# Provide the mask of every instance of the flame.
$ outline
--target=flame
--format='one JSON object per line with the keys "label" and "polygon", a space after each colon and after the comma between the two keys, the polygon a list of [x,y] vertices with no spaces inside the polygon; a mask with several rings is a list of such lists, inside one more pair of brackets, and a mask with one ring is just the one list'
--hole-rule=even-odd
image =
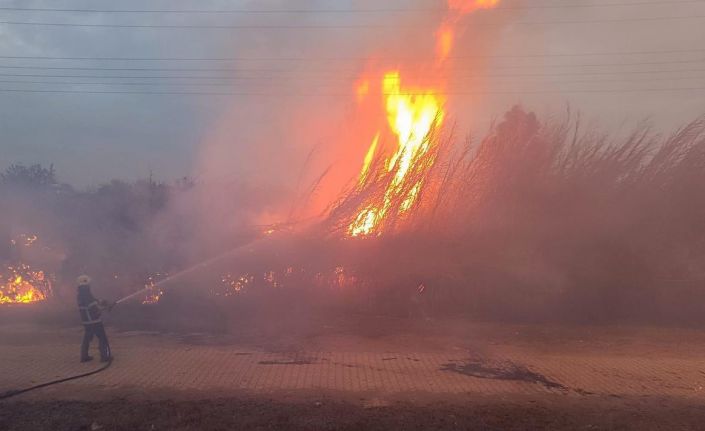
{"label": "flame", "polygon": [[8,266],[4,274],[0,272],[0,304],[31,303],[46,300],[51,291],[51,282],[44,272],[33,270],[29,265],[23,264],[16,266]]}
{"label": "flame", "polygon": [[358,283],[358,278],[350,273],[345,267],[341,266],[337,266],[333,273],[333,277],[330,277],[329,285],[332,287],[342,288],[354,286]]}
{"label": "flame", "polygon": [[164,292],[161,290],[150,290],[145,297],[142,302],[143,305],[154,304],[158,303],[162,297]]}
{"label": "flame", "polygon": [[31,246],[38,240],[38,236],[33,234],[22,234],[18,237],[24,241],[23,245],[26,247],[30,247]]}
{"label": "flame", "polygon": [[321,272],[309,272],[303,267],[290,266],[283,269],[269,270],[257,275],[246,272],[237,274],[229,273],[221,275],[219,284],[215,285],[210,291],[213,296],[228,297],[245,293],[253,289],[268,289],[273,288],[277,289],[301,285],[297,283],[312,283],[318,287],[337,288],[344,288],[357,285],[359,280],[351,271],[341,265]]}
{"label": "flame", "polygon": [[428,145],[425,139],[433,124],[442,120],[443,113],[441,109],[442,98],[427,90],[410,89],[402,92],[399,72],[390,72],[385,76],[383,88],[387,97],[386,103],[389,125],[399,139],[399,148],[390,160],[389,169],[393,169],[397,163],[401,164],[395,176],[394,184],[399,184],[407,173],[415,156],[421,151],[427,149]]}
{"label": "flame", "polygon": [[[7,262],[3,264],[4,268],[0,269],[0,304],[32,303],[47,299],[52,294],[52,288],[51,277],[47,275],[44,271],[36,269],[27,264],[20,261],[11,263]],[[23,250],[34,247],[38,240],[38,235],[28,233],[24,233],[10,239],[9,243],[12,248],[16,249],[14,254],[21,255]]]}
{"label": "flame", "polygon": [[[157,279],[164,280],[169,276],[169,272],[160,273],[162,272],[157,272],[152,275],[149,275],[146,282],[144,284],[144,289],[146,289],[145,295],[142,301],[143,305],[155,304],[159,302],[164,294],[164,290],[157,288],[158,284]],[[116,274],[115,276],[116,280],[118,278]]]}
{"label": "flame", "polygon": [[379,141],[380,135],[378,132],[373,139],[372,143],[369,148],[367,152],[363,162],[363,166],[359,177],[358,184],[361,187],[367,180],[372,162],[376,153],[377,146]]}
{"label": "flame", "polygon": [[[349,227],[349,235],[354,236],[367,235],[373,233],[388,213],[395,202],[400,203],[397,213],[401,214],[409,210],[417,200],[423,184],[422,180],[413,179],[408,173],[414,168],[431,169],[434,160],[424,159],[433,144],[426,138],[434,126],[440,125],[444,115],[442,106],[445,99],[434,90],[411,88],[403,88],[399,71],[389,71],[384,77],[382,86],[389,129],[397,136],[397,149],[385,162],[385,171],[392,176],[381,202],[366,202]],[[380,137],[379,132],[373,140],[367,152],[359,178],[358,184],[363,185],[369,178],[370,168]]]}
{"label": "flame", "polygon": [[221,281],[226,288],[224,291],[212,291],[217,296],[231,296],[242,292],[245,288],[254,283],[255,277],[249,274],[245,274],[237,276],[232,276],[234,275],[228,273],[221,276]]}
{"label": "flame", "polygon": [[439,60],[443,61],[448,57],[454,45],[455,35],[455,27],[461,16],[474,12],[479,9],[490,9],[494,8],[498,5],[500,0],[447,0],[448,8],[452,13],[441,26],[436,35],[437,43],[437,53]]}
{"label": "flame", "polygon": [[[403,88],[400,72],[394,69],[386,73],[382,82],[382,92],[389,130],[396,136],[397,148],[373,176],[372,163],[377,152],[381,134],[375,136],[365,156],[358,180],[357,191],[363,191],[365,187],[382,179],[387,181],[382,197],[370,196],[359,206],[348,227],[348,234],[353,237],[381,233],[382,223],[387,217],[399,217],[417,205],[428,176],[436,160],[434,149],[436,144],[430,135],[434,128],[442,124],[445,114],[443,107],[445,99],[440,88]],[[446,60],[453,48],[455,36],[455,28],[461,16],[479,9],[490,9],[498,5],[500,0],[447,0],[449,14],[436,32],[437,42],[437,55],[440,62]],[[359,101],[368,95],[369,89],[369,79],[359,80],[355,89]],[[445,78],[439,75],[436,80]]]}

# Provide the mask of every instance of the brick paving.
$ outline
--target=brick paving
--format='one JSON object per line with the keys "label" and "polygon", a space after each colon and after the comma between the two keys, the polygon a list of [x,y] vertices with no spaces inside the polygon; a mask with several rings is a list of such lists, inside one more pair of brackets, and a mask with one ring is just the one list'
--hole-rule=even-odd
{"label": "brick paving", "polygon": [[[87,399],[119,393],[168,396],[176,392],[199,394],[257,393],[268,394],[320,391],[352,394],[372,393],[390,396],[412,393],[455,396],[459,394],[497,395],[502,394],[537,395],[555,393],[582,395],[588,394],[622,396],[643,395],[705,398],[705,361],[700,355],[644,354],[598,350],[588,352],[563,351],[538,352],[526,346],[506,344],[485,350],[481,358],[460,350],[384,352],[364,350],[364,343],[355,351],[316,351],[274,352],[238,345],[195,345],[182,343],[175,337],[136,333],[132,334],[112,334],[111,341],[117,359],[109,369],[93,376],[51,387],[25,396],[76,399]],[[78,330],[58,332],[55,339],[45,331],[32,343],[34,328],[0,328],[0,336],[25,330],[24,342],[0,342],[0,392],[96,369],[99,363],[81,364],[77,362]],[[539,376],[556,385],[492,373],[508,366]],[[459,370],[471,358],[483,366],[468,375],[448,369],[448,364],[455,364]]]}

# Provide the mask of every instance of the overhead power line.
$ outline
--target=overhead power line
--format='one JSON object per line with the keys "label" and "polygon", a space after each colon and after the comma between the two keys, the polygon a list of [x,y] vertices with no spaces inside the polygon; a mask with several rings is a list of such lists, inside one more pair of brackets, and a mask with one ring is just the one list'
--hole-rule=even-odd
{"label": "overhead power line", "polygon": [[38,81],[16,80],[0,80],[0,83],[29,84],[34,85],[91,85],[114,86],[197,86],[221,86],[228,87],[233,85],[232,81],[227,83],[223,82],[186,83],[166,82],[96,82],[74,81]]}
{"label": "overhead power line", "polygon": [[[41,7],[21,7],[1,6],[0,10],[9,11],[32,12],[59,12],[82,13],[119,13],[202,14],[338,14],[361,13],[418,12],[447,12],[447,9],[439,8],[381,8],[359,9],[355,8],[339,9],[116,9],[94,8],[63,8]],[[587,8],[614,7],[625,7],[659,5],[688,4],[704,4],[703,0],[672,0],[668,1],[658,0],[586,4],[538,5],[499,6],[490,10],[511,10],[544,9]]]}
{"label": "overhead power line", "polygon": [[[213,80],[250,80],[279,79],[284,80],[288,78],[305,79],[314,79],[318,80],[325,79],[356,79],[360,77],[356,75],[348,75],[314,76],[302,74],[284,75],[271,76],[267,77],[259,75],[247,76],[231,76],[227,75],[215,76],[183,75],[112,75],[64,74],[46,74],[24,73],[0,73],[0,76],[8,77],[81,78],[106,79],[190,79]],[[570,76],[581,76],[624,75],[660,74],[681,73],[696,73],[705,72],[705,68],[695,69],[653,70],[619,71],[597,71],[530,73],[492,73],[490,77],[517,77]]]}
{"label": "overhead power line", "polygon": [[[167,86],[171,87],[178,86],[186,87],[197,86],[231,87],[236,83],[232,82],[132,82],[109,82],[63,81],[59,81],[45,80],[41,81],[15,80],[8,80],[0,79],[0,84],[50,85],[78,85],[111,86]],[[633,77],[612,79],[588,79],[552,81],[553,84],[588,84],[636,82],[683,81],[705,79],[705,75],[700,76],[682,77],[661,77],[655,78],[637,79]],[[316,84],[315,87],[320,88],[324,87],[329,88],[338,87],[349,84],[343,81],[330,85]],[[268,78],[262,78],[261,81],[266,81],[266,85],[270,86],[274,83],[272,79]]]}
{"label": "overhead power line", "polygon": [[[89,13],[162,13],[185,14],[318,14],[376,13],[399,12],[447,12],[447,9],[435,8],[385,8],[363,9],[114,9],[92,8],[54,8],[0,7],[0,10],[13,11],[54,12]],[[490,10],[553,9],[576,8],[623,7],[658,5],[689,4],[704,4],[703,0],[682,0],[660,1],[651,1],[617,2],[610,3],[590,4],[535,5],[507,6],[494,7]]]}
{"label": "overhead power line", "polygon": [[[322,24],[318,25],[262,24],[129,24],[107,23],[81,23],[47,22],[9,21],[0,21],[0,24],[7,25],[30,26],[68,27],[83,28],[131,28],[136,29],[140,28],[157,29],[194,29],[233,30],[244,29],[277,30],[335,29],[339,30],[348,29],[368,29],[372,28],[392,30],[397,30],[401,28],[410,28],[417,29],[419,25],[395,25],[391,26],[386,24],[350,24],[334,25]],[[649,22],[675,20],[689,20],[705,18],[705,15],[692,14],[684,16],[638,17],[626,18],[579,20],[535,21],[513,21],[510,25],[541,25],[564,24],[588,24],[634,22]],[[475,23],[472,27],[496,27],[498,24],[486,23]]]}
{"label": "overhead power line", "polygon": [[[34,55],[0,55],[0,59],[60,60],[113,61],[231,61],[335,61],[366,60],[376,56],[326,57],[308,57],[304,56],[296,57],[158,57],[110,56],[56,56]],[[465,55],[448,56],[449,60],[462,59],[523,58],[570,57],[611,56],[640,55],[666,54],[699,53],[705,52],[703,48],[687,49],[644,50],[624,51],[585,52],[569,53],[551,53],[511,54]],[[393,54],[394,59],[418,59],[418,56],[409,57]]]}
{"label": "overhead power line", "polygon": [[[294,72],[301,71],[306,72],[310,71],[321,72],[345,73],[349,71],[338,69],[314,69],[310,68],[300,69],[274,69],[252,68],[195,68],[173,67],[169,68],[157,67],[93,67],[71,66],[0,65],[0,69],[25,69],[48,70],[74,70],[97,71],[103,70],[108,71],[155,71],[194,72],[227,72],[231,73],[246,72]],[[700,59],[649,61],[610,63],[583,63],[551,65],[505,65],[495,66],[496,68],[509,69],[514,69],[538,67],[544,68],[553,67],[601,67],[624,66],[636,66],[678,64],[694,64],[704,62],[705,58]],[[445,70],[467,70],[467,67],[459,67],[455,66],[446,66],[441,69]]]}
{"label": "overhead power line", "polygon": [[[221,96],[292,97],[317,96],[326,97],[349,97],[350,93],[314,93],[310,92],[296,93],[274,92],[213,92],[191,91],[124,91],[80,90],[49,90],[15,89],[0,88],[0,92],[21,93],[98,94],[171,95],[188,95]],[[674,87],[672,88],[647,88],[635,89],[563,90],[509,91],[489,91],[455,92],[444,93],[445,95],[462,96],[501,95],[560,94],[605,94],[628,93],[661,92],[704,91],[705,87]],[[403,95],[419,95],[428,93],[399,93]]]}

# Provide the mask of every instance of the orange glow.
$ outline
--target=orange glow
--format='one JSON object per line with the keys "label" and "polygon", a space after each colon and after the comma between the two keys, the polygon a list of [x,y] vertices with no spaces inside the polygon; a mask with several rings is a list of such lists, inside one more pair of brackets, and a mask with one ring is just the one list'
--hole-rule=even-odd
{"label": "orange glow", "polygon": [[402,92],[399,72],[390,72],[385,77],[383,86],[387,99],[386,103],[389,125],[399,139],[399,148],[389,162],[389,170],[393,170],[398,162],[400,166],[395,175],[394,185],[400,184],[407,173],[415,157],[426,152],[428,143],[425,139],[432,126],[442,120],[443,114],[441,109],[442,99],[431,90],[413,89],[406,89]]}
{"label": "orange glow", "polygon": [[163,294],[163,291],[159,290],[150,290],[142,302],[143,305],[151,304],[155,304],[158,303],[161,298]]}
{"label": "orange glow", "polygon": [[449,16],[441,26],[436,35],[437,41],[437,56],[441,61],[446,59],[450,54],[453,48],[455,37],[455,33],[454,28],[461,16],[472,12],[479,9],[491,9],[498,5],[500,0],[447,0],[449,10],[455,14]]}
{"label": "orange glow", "polygon": [[221,277],[221,281],[226,288],[221,292],[216,292],[216,296],[231,296],[242,292],[247,286],[252,284],[255,280],[254,276],[247,274],[242,275],[238,276],[234,276],[231,274],[226,274]]}
{"label": "orange glow", "polygon": [[[430,130],[442,122],[444,114],[442,107],[444,99],[433,90],[413,88],[402,88],[400,74],[397,70],[385,74],[382,87],[389,128],[397,137],[397,149],[385,162],[384,168],[391,177],[381,201],[365,202],[349,227],[349,235],[354,236],[368,235],[377,231],[381,222],[395,205],[397,214],[402,214],[407,211],[416,203],[423,184],[422,174],[433,166],[434,159],[426,158],[432,144],[428,137]],[[367,153],[360,176],[360,183],[364,182],[369,174],[370,164],[375,153],[379,138],[379,133],[375,138]],[[421,180],[418,175],[408,175],[413,170],[421,170]]]}
{"label": "orange glow", "polygon": [[363,162],[363,166],[359,178],[359,185],[363,185],[367,179],[372,161],[373,161],[376,151],[380,136],[379,132],[374,138],[371,145],[368,150],[365,157]]}
{"label": "orange glow", "polygon": [[357,83],[356,90],[356,91],[358,102],[362,102],[367,96],[369,94],[370,86],[369,80],[361,80],[361,81]]}
{"label": "orange glow", "polygon": [[437,37],[437,54],[440,59],[446,59],[449,55],[452,50],[454,39],[454,34],[451,26],[445,24],[438,30]]}
{"label": "orange glow", "polygon": [[35,271],[27,265],[22,264],[15,267],[9,265],[4,272],[0,274],[0,304],[27,303],[31,303],[46,300],[51,291],[51,283],[43,271]]}
{"label": "orange glow", "polygon": [[148,289],[144,298],[142,302],[143,305],[151,304],[155,304],[159,302],[164,292],[160,289],[155,289],[156,283],[154,277],[150,276],[146,284],[144,285],[145,289]]}
{"label": "orange glow", "polygon": [[466,14],[478,9],[490,9],[496,7],[499,3],[500,0],[447,0],[448,4],[448,8],[452,11],[456,11],[462,14]]}
{"label": "orange glow", "polygon": [[[386,72],[382,82],[382,100],[387,119],[388,133],[381,131],[376,134],[364,158],[358,181],[357,191],[366,194],[351,217],[348,227],[348,236],[380,235],[385,226],[391,226],[399,219],[419,204],[419,200],[436,160],[438,143],[430,135],[433,130],[442,124],[445,115],[443,89],[446,77],[441,74],[444,69],[438,68],[430,81],[437,84],[430,88],[417,88],[403,86],[400,72],[396,70]],[[461,16],[479,9],[489,9],[498,5],[500,0],[447,0],[449,12],[436,33],[438,61],[442,62],[447,59],[453,49],[456,28]],[[396,149],[378,166],[372,166],[380,147],[389,148],[382,140],[389,135],[396,135]],[[365,79],[357,83],[355,88],[359,100],[369,94],[370,81]]]}

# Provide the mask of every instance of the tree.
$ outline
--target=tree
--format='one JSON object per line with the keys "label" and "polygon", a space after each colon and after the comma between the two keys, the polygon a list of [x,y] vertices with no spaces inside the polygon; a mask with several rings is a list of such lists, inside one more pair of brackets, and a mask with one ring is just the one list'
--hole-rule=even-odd
{"label": "tree", "polygon": [[56,178],[53,164],[46,168],[39,164],[27,166],[20,164],[11,164],[0,176],[0,183],[10,185],[20,185],[38,187],[52,186],[56,184]]}

